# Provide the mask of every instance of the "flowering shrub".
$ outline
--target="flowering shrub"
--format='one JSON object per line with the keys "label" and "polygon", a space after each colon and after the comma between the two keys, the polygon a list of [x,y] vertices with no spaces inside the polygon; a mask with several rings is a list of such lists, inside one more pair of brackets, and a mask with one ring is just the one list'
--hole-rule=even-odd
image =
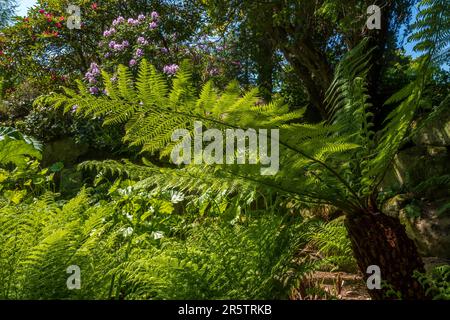
{"label": "flowering shrub", "polygon": [[[113,68],[119,63],[133,67],[137,66],[139,62],[144,56],[161,69],[168,65],[172,65],[187,57],[186,53],[181,46],[174,43],[176,40],[176,34],[168,35],[164,31],[160,26],[160,16],[155,10],[148,15],[140,14],[136,17],[126,19],[120,16],[113,20],[111,26],[103,32],[103,39],[99,44],[100,50],[104,59],[103,66],[106,68]],[[171,67],[170,72],[174,71],[177,67]]]}
{"label": "flowering shrub", "polygon": [[[113,20],[110,26],[103,31],[103,39],[98,43],[101,56],[101,67],[113,74],[118,64],[129,66],[133,72],[137,72],[137,67],[142,59],[146,59],[158,69],[165,73],[169,77],[175,75],[179,68],[179,64],[184,60],[190,60],[194,75],[198,83],[213,79],[220,83],[225,69],[229,70],[234,68],[238,71],[241,64],[228,60],[226,47],[220,40],[212,39],[202,36],[189,40],[179,40],[177,33],[167,32],[164,26],[164,19],[155,10],[149,14],[140,14],[133,18],[126,18],[119,16]],[[99,64],[93,62],[85,75],[85,79],[88,83],[90,93],[96,95],[102,92],[102,88]],[[115,82],[115,75],[111,80]],[[228,82],[224,79],[223,83]]]}

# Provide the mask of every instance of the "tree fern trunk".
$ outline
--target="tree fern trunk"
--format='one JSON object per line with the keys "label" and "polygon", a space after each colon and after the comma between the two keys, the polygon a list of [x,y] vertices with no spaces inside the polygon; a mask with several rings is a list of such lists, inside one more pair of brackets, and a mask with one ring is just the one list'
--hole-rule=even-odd
{"label": "tree fern trunk", "polygon": [[[402,299],[426,299],[424,291],[418,281],[413,278],[413,274],[415,270],[422,272],[424,271],[423,263],[417,251],[416,245],[407,235],[404,227],[398,219],[393,218],[381,213],[372,213],[360,213],[347,215],[345,223],[351,242],[353,251],[359,267],[366,281],[370,275],[366,273],[368,266],[373,265],[379,266],[381,271],[381,280],[389,285],[395,290],[400,293]],[[390,298],[386,296],[388,289],[382,286],[381,290],[374,289],[368,290],[371,297],[378,300]]]}

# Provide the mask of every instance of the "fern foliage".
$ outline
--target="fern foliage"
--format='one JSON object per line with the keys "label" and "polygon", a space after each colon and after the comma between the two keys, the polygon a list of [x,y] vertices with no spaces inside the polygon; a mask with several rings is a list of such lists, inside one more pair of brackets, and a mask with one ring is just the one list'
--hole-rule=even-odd
{"label": "fern foliage", "polygon": [[[205,129],[214,128],[223,131],[227,129],[280,129],[280,171],[274,176],[262,176],[258,167],[253,165],[190,165],[175,171],[180,186],[192,184],[200,189],[207,190],[212,181],[226,181],[224,189],[229,187],[228,181],[234,180],[236,185],[258,187],[291,197],[308,204],[330,204],[349,212],[365,210],[372,206],[377,196],[378,187],[397,152],[411,132],[411,124],[420,105],[435,63],[443,56],[442,52],[448,43],[448,13],[443,0],[422,0],[420,14],[411,39],[419,41],[417,48],[425,53],[420,59],[416,79],[386,101],[386,105],[395,105],[377,138],[372,130],[372,115],[367,80],[367,75],[370,68],[371,50],[366,39],[346,55],[337,66],[334,79],[326,95],[328,110],[332,117],[330,122],[309,125],[301,120],[304,110],[291,111],[281,100],[275,100],[270,103],[262,103],[255,88],[243,93],[237,82],[232,82],[220,93],[209,81],[197,93],[191,83],[191,74],[188,66],[182,67],[172,81],[167,83],[164,77],[145,61],[141,62],[137,79],[133,79],[128,69],[122,65],[118,69],[118,82],[111,83],[109,74],[103,72],[107,95],[95,96],[89,94],[83,84],[79,83],[79,92],[66,89],[64,94],[55,94],[41,98],[36,103],[62,107],[67,111],[76,104],[80,115],[101,117],[106,125],[124,125],[127,131],[123,139],[131,146],[139,147],[143,153],[157,153],[165,160],[175,145],[170,139],[175,129],[188,129],[193,137],[195,121],[201,121]],[[199,181],[193,183],[193,177]]]}
{"label": "fern foliage", "polygon": [[[287,298],[300,279],[315,268],[315,263],[298,263],[293,258],[297,249],[306,243],[306,227],[299,221],[289,221],[277,215],[256,216],[247,220],[231,224],[212,219],[191,228],[182,239],[166,233],[149,232],[156,217],[157,206],[151,211],[143,211],[141,215],[131,209],[139,203],[130,199],[97,202],[85,191],[81,191],[74,199],[61,203],[56,202],[55,195],[48,193],[32,203],[0,207],[0,299],[210,299]],[[67,268],[74,265],[81,268],[81,290],[71,290],[67,289]]]}
{"label": "fern foliage", "polygon": [[353,257],[351,245],[342,218],[339,218],[329,222],[319,221],[311,221],[307,237],[309,240],[309,245],[313,247],[318,251],[320,268],[352,272],[357,271],[356,262]]}

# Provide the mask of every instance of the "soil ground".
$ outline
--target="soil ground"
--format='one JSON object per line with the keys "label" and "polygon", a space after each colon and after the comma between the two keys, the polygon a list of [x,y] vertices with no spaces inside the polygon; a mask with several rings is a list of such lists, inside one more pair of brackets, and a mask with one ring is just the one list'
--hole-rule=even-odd
{"label": "soil ground", "polygon": [[303,281],[301,287],[296,290],[290,298],[294,300],[327,300],[331,299],[348,300],[370,300],[366,285],[361,276],[361,275],[342,272],[329,272],[317,271],[312,274]]}

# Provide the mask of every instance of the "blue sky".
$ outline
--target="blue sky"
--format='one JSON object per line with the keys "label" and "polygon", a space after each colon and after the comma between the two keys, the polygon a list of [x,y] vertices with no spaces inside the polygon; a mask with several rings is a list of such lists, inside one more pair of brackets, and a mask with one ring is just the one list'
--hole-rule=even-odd
{"label": "blue sky", "polygon": [[29,8],[36,4],[38,2],[35,0],[18,0],[19,6],[17,10],[17,15],[21,16],[25,16],[27,12],[28,8]]}

